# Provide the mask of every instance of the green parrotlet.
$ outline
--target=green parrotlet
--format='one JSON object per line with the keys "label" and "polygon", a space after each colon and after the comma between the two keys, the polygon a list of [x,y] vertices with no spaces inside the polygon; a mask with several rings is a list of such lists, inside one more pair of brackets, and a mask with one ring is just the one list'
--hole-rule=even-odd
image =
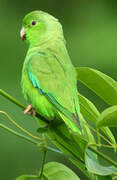
{"label": "green parrotlet", "polygon": [[51,15],[45,12],[39,11],[33,11],[25,16],[23,20],[22,27],[20,33],[21,38],[25,41],[29,43],[29,48],[23,65],[21,85],[23,93],[25,98],[31,105],[27,108],[26,112],[30,111],[32,107],[41,115],[50,121],[54,119],[55,120],[61,118],[65,123],[68,128],[74,132],[81,134],[83,133],[82,127],[82,123],[79,118],[80,112],[77,89],[77,78],[75,69],[71,62],[70,58],[67,51],[63,33],[62,27],[59,21]]}

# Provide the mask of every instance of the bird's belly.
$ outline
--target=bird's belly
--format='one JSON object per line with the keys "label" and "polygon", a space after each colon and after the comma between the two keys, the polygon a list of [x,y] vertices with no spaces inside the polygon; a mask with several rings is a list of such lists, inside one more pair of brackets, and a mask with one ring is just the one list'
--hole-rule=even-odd
{"label": "bird's belly", "polygon": [[48,101],[44,95],[40,94],[40,93],[38,89],[38,88],[33,87],[33,86],[27,75],[26,74],[23,78],[22,76],[22,80],[21,83],[22,89],[24,96],[28,103],[32,104],[32,105],[36,111],[37,112],[41,115],[45,117],[46,119],[50,120],[54,119],[57,115],[58,114],[57,111],[52,104]]}

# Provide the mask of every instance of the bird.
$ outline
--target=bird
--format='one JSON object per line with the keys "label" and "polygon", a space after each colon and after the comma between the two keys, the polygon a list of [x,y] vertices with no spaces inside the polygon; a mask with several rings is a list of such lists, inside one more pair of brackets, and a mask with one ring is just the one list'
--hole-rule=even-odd
{"label": "bird", "polygon": [[53,120],[62,119],[69,130],[80,135],[83,133],[82,123],[80,119],[80,109],[78,97],[77,82],[77,76],[75,68],[72,63],[66,47],[66,42],[64,37],[63,32],[62,26],[58,19],[48,13],[39,10],[35,10],[27,14],[23,19],[20,34],[21,39],[28,43],[29,47],[23,64],[21,80],[21,86],[24,97],[29,104],[24,111],[25,114],[30,114],[36,112],[38,113],[51,122]]}

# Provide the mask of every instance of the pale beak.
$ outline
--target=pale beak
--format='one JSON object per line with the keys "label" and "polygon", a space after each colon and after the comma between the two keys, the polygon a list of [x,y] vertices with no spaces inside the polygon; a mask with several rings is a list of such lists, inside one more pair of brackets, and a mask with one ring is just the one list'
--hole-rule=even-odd
{"label": "pale beak", "polygon": [[22,27],[20,32],[20,36],[23,41],[24,39],[25,41],[26,37],[25,27]]}

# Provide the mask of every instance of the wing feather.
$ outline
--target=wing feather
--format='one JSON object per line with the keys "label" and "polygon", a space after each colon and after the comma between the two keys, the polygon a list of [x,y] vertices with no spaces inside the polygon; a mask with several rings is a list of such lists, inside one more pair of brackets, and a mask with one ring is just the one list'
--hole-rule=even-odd
{"label": "wing feather", "polygon": [[62,64],[58,57],[50,51],[48,50],[46,53],[41,51],[42,52],[39,51],[32,55],[29,60],[27,64],[27,69],[29,77],[34,87],[39,89],[39,93],[44,95],[48,100],[51,103],[55,106],[59,113],[62,118],[64,114],[65,117],[67,117],[63,119],[69,128],[70,128],[71,124],[75,129],[79,127],[79,123],[76,119],[74,114],[76,113],[76,109],[74,109],[74,101],[75,97],[73,87],[74,89],[75,82],[71,81],[69,72],[70,74],[71,72],[74,77],[74,71],[72,71],[72,66],[68,62],[67,67],[66,69],[64,65],[65,64]]}

